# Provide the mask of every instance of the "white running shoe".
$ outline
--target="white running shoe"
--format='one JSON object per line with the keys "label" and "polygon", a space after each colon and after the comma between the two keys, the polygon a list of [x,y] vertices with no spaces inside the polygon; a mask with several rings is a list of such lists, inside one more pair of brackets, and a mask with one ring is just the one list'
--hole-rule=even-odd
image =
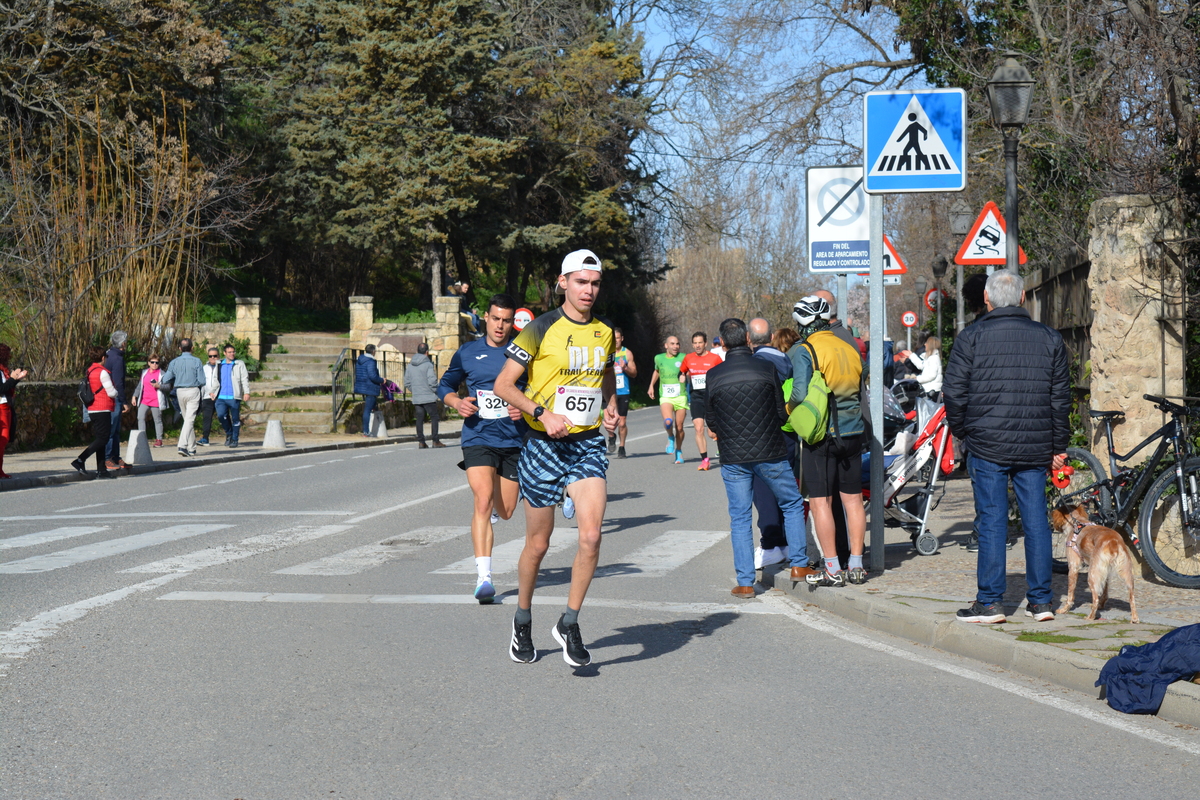
{"label": "white running shoe", "polygon": [[763,561],[765,554],[765,552],[761,546],[755,546],[754,553],[754,565],[755,569],[761,569],[763,565]]}
{"label": "white running shoe", "polygon": [[498,524],[501,520],[500,516],[493,510],[490,517],[490,524],[494,526]]}
{"label": "white running shoe", "polygon": [[574,518],[576,510],[574,500],[568,495],[564,494],[564,497],[562,507],[563,514],[566,519]]}

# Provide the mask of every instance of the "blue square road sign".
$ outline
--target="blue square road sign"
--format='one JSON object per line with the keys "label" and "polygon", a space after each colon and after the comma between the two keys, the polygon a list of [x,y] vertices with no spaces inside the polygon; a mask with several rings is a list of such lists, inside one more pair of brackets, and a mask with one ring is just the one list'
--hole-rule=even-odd
{"label": "blue square road sign", "polygon": [[864,190],[872,194],[895,193],[961,191],[966,187],[966,98],[963,89],[933,89],[935,90],[867,93],[864,100]]}

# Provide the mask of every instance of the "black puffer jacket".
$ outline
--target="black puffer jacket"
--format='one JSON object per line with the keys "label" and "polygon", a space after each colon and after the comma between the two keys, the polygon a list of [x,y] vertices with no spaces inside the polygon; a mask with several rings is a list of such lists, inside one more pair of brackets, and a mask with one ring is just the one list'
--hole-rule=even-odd
{"label": "black puffer jacket", "polygon": [[781,386],[774,366],[768,361],[754,357],[748,346],[729,349],[725,361],[707,372],[707,423],[718,437],[722,464],[734,464],[778,460],[787,458],[787,448],[782,426],[787,420]]}
{"label": "black puffer jacket", "polygon": [[1054,455],[1065,452],[1069,439],[1070,388],[1065,345],[1059,332],[1032,320],[1026,310],[1019,307],[1001,307],[986,314],[956,337],[945,373],[943,388],[947,420],[954,435],[965,440],[968,453],[1000,465],[1049,467]]}

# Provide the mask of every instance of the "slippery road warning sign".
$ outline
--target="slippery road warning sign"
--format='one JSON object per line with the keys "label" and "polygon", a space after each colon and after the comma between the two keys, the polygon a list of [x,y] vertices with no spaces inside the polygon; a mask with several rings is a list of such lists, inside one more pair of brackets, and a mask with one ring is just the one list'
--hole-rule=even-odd
{"label": "slippery road warning sign", "polygon": [[[957,253],[954,260],[956,264],[969,265],[1006,265],[1006,227],[1004,219],[996,203],[989,201],[985,205]],[[1018,247],[1018,264],[1026,264],[1027,258],[1023,248]]]}
{"label": "slippery road warning sign", "polygon": [[863,187],[867,193],[895,193],[963,190],[966,184],[966,93],[960,89],[941,89],[917,92],[873,92],[864,97],[864,160],[867,168]]}

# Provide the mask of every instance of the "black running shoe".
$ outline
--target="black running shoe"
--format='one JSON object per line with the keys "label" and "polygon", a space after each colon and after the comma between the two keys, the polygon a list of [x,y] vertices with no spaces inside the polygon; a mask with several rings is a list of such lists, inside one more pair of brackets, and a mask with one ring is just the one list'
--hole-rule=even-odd
{"label": "black running shoe", "polygon": [[615,437],[613,437],[608,439],[607,444],[607,455],[614,455],[616,451],[617,445],[617,441]]}
{"label": "black running shoe", "polygon": [[1031,617],[1036,621],[1050,621],[1056,619],[1051,603],[1036,604],[1030,603],[1026,606],[1025,615]]}
{"label": "black running shoe", "polygon": [[627,458],[625,448],[622,446],[618,448],[617,454],[617,458],[622,459]]}
{"label": "black running shoe", "polygon": [[1003,609],[999,603],[982,604],[975,600],[969,608],[956,611],[956,617],[960,622],[989,624],[1004,623],[1006,619]]}
{"label": "black running shoe", "polygon": [[[975,533],[970,533],[963,544],[964,549],[968,552],[977,553],[979,549],[978,538]],[[1016,542],[1015,537],[1011,537],[1006,540],[1006,550],[1012,550]]]}
{"label": "black running shoe", "polygon": [[91,476],[86,470],[83,462],[77,459],[71,462],[71,466],[80,474],[86,477],[90,478]]}
{"label": "black running shoe", "polygon": [[517,624],[514,619],[512,630],[512,636],[510,646],[510,657],[514,662],[523,663],[534,663],[538,657],[537,651],[533,644],[531,632],[532,622],[521,625]]}
{"label": "black running shoe", "polygon": [[559,621],[552,630],[552,634],[555,639],[563,648],[563,657],[565,662],[572,667],[581,667],[590,664],[591,659],[589,651],[584,647],[578,624],[565,625],[561,616]]}

